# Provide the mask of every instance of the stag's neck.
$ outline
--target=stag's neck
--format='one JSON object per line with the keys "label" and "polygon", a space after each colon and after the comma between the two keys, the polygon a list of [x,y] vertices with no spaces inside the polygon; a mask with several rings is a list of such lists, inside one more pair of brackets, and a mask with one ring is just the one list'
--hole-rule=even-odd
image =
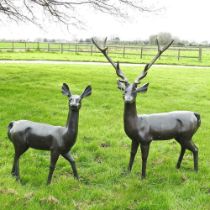
{"label": "stag's neck", "polygon": [[67,129],[66,138],[65,138],[66,140],[66,144],[70,144],[68,145],[73,146],[76,141],[78,130],[79,115],[79,111],[77,110],[78,111],[73,110],[69,110],[67,126],[66,125]]}
{"label": "stag's neck", "polygon": [[136,102],[132,102],[134,103],[124,103],[124,116],[125,118],[132,117],[133,118],[137,117]]}
{"label": "stag's neck", "polygon": [[129,136],[133,135],[134,132],[137,131],[137,124],[138,118],[136,108],[136,102],[130,104],[126,103],[124,105],[124,129],[127,135]]}

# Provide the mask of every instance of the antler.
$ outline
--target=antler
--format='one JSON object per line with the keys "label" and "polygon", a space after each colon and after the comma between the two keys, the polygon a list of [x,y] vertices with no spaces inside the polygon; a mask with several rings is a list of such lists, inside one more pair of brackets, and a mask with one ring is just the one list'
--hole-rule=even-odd
{"label": "antler", "polygon": [[113,61],[108,55],[107,50],[108,52],[108,47],[106,47],[107,37],[106,37],[104,41],[104,48],[102,49],[92,37],[92,41],[93,43],[97,48],[106,58],[111,64],[115,69],[116,70],[116,74],[121,78],[122,78],[122,79],[121,83],[122,82],[128,83],[128,80],[123,73],[120,68],[120,66],[119,62],[115,63]]}
{"label": "antler", "polygon": [[136,85],[140,83],[140,79],[141,81],[147,74],[149,69],[156,61],[161,55],[161,54],[171,46],[174,40],[172,40],[169,44],[162,48],[161,48],[159,44],[158,39],[156,39],[156,41],[158,48],[158,52],[157,54],[150,63],[146,64],[143,71],[142,72],[136,79],[134,83],[136,84]]}

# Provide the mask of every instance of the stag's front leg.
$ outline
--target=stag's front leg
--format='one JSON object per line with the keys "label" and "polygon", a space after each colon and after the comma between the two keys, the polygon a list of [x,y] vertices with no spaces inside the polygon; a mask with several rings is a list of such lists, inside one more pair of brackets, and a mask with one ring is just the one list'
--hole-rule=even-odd
{"label": "stag's front leg", "polygon": [[75,178],[79,179],[79,177],[77,171],[75,162],[73,158],[70,153],[71,152],[61,155],[71,164],[71,165],[73,172]]}
{"label": "stag's front leg", "polygon": [[142,178],[145,178],[146,176],[146,168],[147,160],[149,152],[150,143],[145,143],[147,144],[143,143],[145,144],[140,144],[141,149],[142,161]]}
{"label": "stag's front leg", "polygon": [[132,140],[131,149],[130,155],[130,159],[128,169],[130,172],[132,169],[133,164],[135,157],[135,156],[137,152],[139,144],[137,141]]}
{"label": "stag's front leg", "polygon": [[20,156],[16,154],[14,156],[14,160],[12,169],[11,174],[16,177],[16,180],[19,180],[19,158]]}
{"label": "stag's front leg", "polygon": [[19,180],[20,179],[19,170],[19,162],[20,156],[29,148],[27,147],[21,146],[23,147],[15,147],[15,152],[13,165],[12,169],[11,174],[16,177],[16,180]]}
{"label": "stag's front leg", "polygon": [[50,165],[48,178],[47,183],[48,184],[52,183],[51,182],[52,177],[55,167],[57,161],[59,157],[59,153],[57,152],[51,151],[51,160]]}

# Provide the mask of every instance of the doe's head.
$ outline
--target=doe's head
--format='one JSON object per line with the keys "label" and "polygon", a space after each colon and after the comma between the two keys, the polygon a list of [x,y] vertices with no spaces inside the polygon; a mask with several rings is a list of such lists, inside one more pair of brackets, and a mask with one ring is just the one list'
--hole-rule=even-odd
{"label": "doe's head", "polygon": [[72,94],[69,87],[66,83],[63,83],[61,93],[62,91],[62,94],[68,97],[69,101],[69,106],[71,110],[78,111],[81,107],[81,103],[82,99],[90,95],[91,95],[92,91],[92,87],[89,85],[86,87],[81,95],[72,95]]}

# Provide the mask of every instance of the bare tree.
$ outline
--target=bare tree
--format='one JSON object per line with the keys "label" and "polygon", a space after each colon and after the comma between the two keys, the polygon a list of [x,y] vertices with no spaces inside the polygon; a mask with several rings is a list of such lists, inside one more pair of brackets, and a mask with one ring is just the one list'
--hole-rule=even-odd
{"label": "bare tree", "polygon": [[6,17],[15,21],[20,21],[36,23],[37,24],[38,22],[40,11],[46,15],[46,16],[51,17],[66,24],[75,24],[73,25],[83,24],[83,21],[76,15],[75,11],[81,9],[79,8],[86,6],[88,10],[88,8],[92,8],[97,11],[119,17],[124,17],[124,18],[128,15],[126,11],[130,8],[134,9],[140,12],[149,12],[153,11],[152,5],[148,5],[142,0],[83,0],[0,0],[0,15],[6,16]]}
{"label": "bare tree", "polygon": [[156,40],[158,37],[159,43],[162,45],[166,45],[169,41],[170,43],[170,40],[174,39],[170,33],[166,32],[160,32],[160,33],[155,35],[151,35],[149,38],[149,43],[153,45],[156,44]]}

